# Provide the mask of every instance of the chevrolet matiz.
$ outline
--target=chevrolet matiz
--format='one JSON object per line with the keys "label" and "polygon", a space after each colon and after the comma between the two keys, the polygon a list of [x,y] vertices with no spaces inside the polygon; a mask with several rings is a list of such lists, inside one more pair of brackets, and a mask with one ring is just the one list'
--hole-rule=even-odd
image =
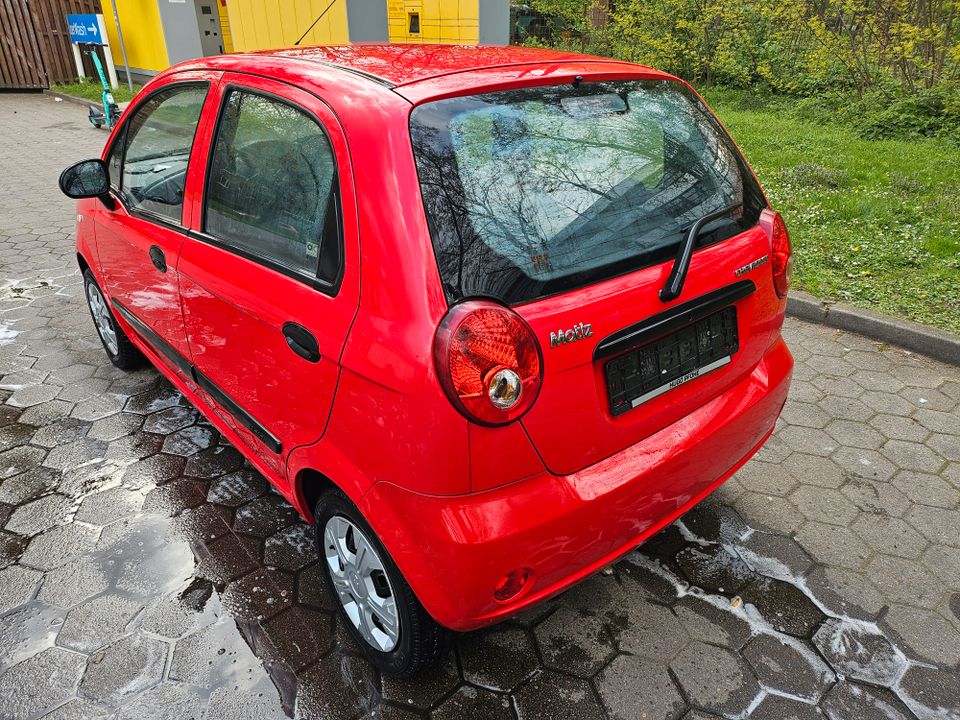
{"label": "chevrolet matiz", "polygon": [[793,362],[781,334],[792,263],[788,232],[730,137],[690,85],[651,68],[609,59],[525,47],[363,46],[289,49],[200,59],[162,71],[141,90],[111,134],[102,156],[65,169],[60,188],[77,202],[76,249],[93,322],[113,365],[129,369],[149,359],[312,525],[330,590],[354,639],[382,671],[408,676],[440,657],[448,632],[480,628],[544,601],[613,562],[706,497],[753,455],[770,435],[787,396]]}

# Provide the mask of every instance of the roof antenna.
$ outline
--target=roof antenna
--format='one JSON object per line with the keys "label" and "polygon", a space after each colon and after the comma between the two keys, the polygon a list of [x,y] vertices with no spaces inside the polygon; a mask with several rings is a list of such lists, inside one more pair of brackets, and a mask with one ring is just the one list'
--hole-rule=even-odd
{"label": "roof antenna", "polygon": [[305,32],[300,37],[293,45],[298,46],[302,41],[310,32],[314,27],[324,16],[338,0],[332,0],[321,13],[317,17]]}
{"label": "roof antenna", "polygon": [[583,76],[579,75],[578,75],[573,79],[572,84],[574,88],[578,88],[580,84],[583,80]]}

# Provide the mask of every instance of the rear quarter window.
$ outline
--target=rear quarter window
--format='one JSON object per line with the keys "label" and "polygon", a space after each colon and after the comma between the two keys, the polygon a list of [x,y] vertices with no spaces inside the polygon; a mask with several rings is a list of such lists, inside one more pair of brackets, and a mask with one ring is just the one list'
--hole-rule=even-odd
{"label": "rear quarter window", "polygon": [[411,113],[411,134],[421,188],[435,251],[448,300],[487,295],[513,305],[576,288],[671,258],[688,228],[701,216],[736,203],[741,210],[706,226],[700,245],[717,242],[755,225],[766,202],[735,146],[695,95],[677,82],[641,81],[539,87],[447,99],[420,105]]}

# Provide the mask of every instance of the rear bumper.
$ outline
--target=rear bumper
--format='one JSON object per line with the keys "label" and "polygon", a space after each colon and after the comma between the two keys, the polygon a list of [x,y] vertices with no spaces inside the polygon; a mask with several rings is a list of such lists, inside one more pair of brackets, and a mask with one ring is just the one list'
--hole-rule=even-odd
{"label": "rear bumper", "polygon": [[[678,517],[720,485],[757,451],[770,434],[787,396],[794,361],[782,339],[778,339],[748,377],[721,395],[674,424],[615,455],[569,476],[558,476],[546,472],[500,488],[464,496],[444,497],[415,494],[385,481],[375,484],[363,499],[360,506],[423,605],[440,624],[455,630],[464,631],[491,624],[556,594],[608,564]],[[522,566],[534,573],[521,594],[504,604],[494,600],[493,589],[504,575]]]}

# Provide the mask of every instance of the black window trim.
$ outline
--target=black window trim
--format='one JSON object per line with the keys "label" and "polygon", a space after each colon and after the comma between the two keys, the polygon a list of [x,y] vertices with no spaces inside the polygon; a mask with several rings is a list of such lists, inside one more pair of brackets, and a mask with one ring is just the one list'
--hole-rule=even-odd
{"label": "black window trim", "polygon": [[[203,118],[203,109],[209,96],[211,85],[210,80],[187,79],[167,83],[155,89],[138,101],[136,106],[128,109],[129,113],[123,118],[123,125],[110,145],[105,155],[108,159],[119,141],[121,144],[121,178],[126,159],[126,140],[131,120],[144,105],[157,95],[172,89],[194,86],[207,88],[191,144],[190,158],[188,162],[187,172],[189,172],[200,124]],[[189,229],[183,222],[183,205],[181,205],[181,217],[179,223],[153,212],[128,205],[121,186],[114,187],[111,181],[110,193],[123,207],[128,214],[184,235],[189,235]]]}
{"label": "black window trim", "polygon": [[[342,199],[338,159],[332,140],[322,120],[313,112],[292,100],[268,91],[231,81],[223,87],[213,132],[209,144],[201,199],[200,230],[187,230],[188,237],[231,253],[303,283],[324,294],[334,298],[338,295],[345,271],[345,248],[342,212]],[[334,172],[331,185],[335,228],[335,248],[337,255],[337,271],[333,281],[319,277],[321,257],[326,245],[327,238],[323,237],[315,274],[311,276],[268,258],[227,243],[206,231],[206,208],[215,147],[218,139],[225,108],[231,94],[235,90],[263,97],[288,106],[304,114],[314,122],[323,134],[330,148],[334,163]]]}

